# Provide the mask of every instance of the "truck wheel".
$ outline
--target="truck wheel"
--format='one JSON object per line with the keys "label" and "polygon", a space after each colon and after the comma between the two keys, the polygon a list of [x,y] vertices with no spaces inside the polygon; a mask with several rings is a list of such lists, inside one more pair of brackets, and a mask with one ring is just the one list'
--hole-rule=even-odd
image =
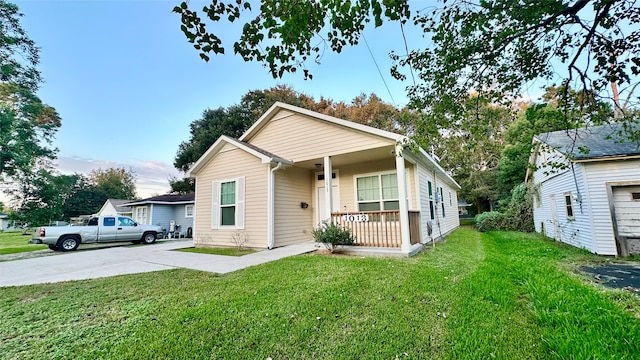
{"label": "truck wheel", "polygon": [[151,244],[155,242],[156,240],[156,234],[151,232],[148,232],[143,235],[142,241],[146,244]]}
{"label": "truck wheel", "polygon": [[58,247],[56,245],[50,244],[48,245],[49,249],[50,249],[54,251],[58,251]]}
{"label": "truck wheel", "polygon": [[63,252],[71,251],[75,251],[78,247],[80,245],[80,241],[77,237],[73,236],[65,236],[58,241],[57,246],[58,249]]}

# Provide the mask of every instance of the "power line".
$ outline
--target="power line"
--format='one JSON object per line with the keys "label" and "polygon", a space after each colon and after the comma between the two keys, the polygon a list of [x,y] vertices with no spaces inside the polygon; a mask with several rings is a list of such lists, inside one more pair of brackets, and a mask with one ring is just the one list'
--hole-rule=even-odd
{"label": "power line", "polygon": [[364,35],[362,33],[362,37],[370,54],[375,65],[381,78],[388,93],[395,107],[396,106],[397,108],[397,105],[386,82],[383,75],[382,74],[377,62],[372,52]]}

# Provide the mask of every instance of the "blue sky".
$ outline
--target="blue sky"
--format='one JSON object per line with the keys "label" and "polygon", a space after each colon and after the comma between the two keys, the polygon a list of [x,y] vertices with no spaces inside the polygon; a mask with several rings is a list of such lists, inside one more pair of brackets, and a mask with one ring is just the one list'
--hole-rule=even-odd
{"label": "blue sky", "polygon": [[[281,83],[317,98],[322,96],[339,101],[349,101],[361,93],[375,93],[388,103],[406,104],[405,84],[391,78],[388,54],[391,50],[405,51],[399,24],[390,24],[365,32],[365,36],[391,92],[390,96],[364,43],[355,48],[345,48],[341,54],[326,52],[319,66],[308,64],[315,78],[306,82],[301,75],[289,75],[275,81],[259,63],[246,63],[232,54],[231,41],[227,41],[227,55],[214,57],[207,63],[202,61],[179,29],[180,17],[170,11],[180,0],[96,1],[14,1],[24,15],[21,21],[24,28],[41,49],[40,69],[45,81],[38,93],[44,102],[56,108],[63,120],[54,144],[58,149],[58,170],[63,173],[87,173],[96,168],[120,167],[131,168],[138,176],[138,195],[144,197],[168,192],[168,177],[180,175],[172,165],[179,143],[189,140],[189,124],[209,108],[225,107],[239,102],[242,95],[251,90],[270,88]],[[234,39],[239,27],[225,24],[222,28],[223,39]],[[409,49],[422,45],[414,42],[422,41],[417,33],[408,33]],[[207,2],[191,0],[191,8],[199,8]]]}

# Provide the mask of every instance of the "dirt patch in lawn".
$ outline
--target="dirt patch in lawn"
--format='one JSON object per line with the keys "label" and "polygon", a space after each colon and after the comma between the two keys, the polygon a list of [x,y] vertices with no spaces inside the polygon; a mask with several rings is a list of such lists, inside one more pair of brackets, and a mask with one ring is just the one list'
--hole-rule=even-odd
{"label": "dirt patch in lawn", "polygon": [[589,275],[597,282],[607,287],[623,289],[633,292],[640,295],[640,266],[637,264],[624,264],[612,263],[610,264],[579,267],[579,270]]}

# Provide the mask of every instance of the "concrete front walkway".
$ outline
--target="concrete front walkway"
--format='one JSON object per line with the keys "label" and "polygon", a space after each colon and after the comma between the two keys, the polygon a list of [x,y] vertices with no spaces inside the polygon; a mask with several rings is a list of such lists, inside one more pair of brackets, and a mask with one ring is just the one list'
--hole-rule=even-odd
{"label": "concrete front walkway", "polygon": [[292,245],[274,249],[262,251],[239,257],[192,253],[171,250],[193,247],[191,239],[184,241],[163,242],[144,246],[121,246],[94,250],[78,251],[56,255],[19,260],[0,262],[0,286],[15,286],[97,278],[128,274],[140,273],[177,268],[185,268],[223,274],[256,265],[295,255],[311,252],[317,249],[312,242]]}

